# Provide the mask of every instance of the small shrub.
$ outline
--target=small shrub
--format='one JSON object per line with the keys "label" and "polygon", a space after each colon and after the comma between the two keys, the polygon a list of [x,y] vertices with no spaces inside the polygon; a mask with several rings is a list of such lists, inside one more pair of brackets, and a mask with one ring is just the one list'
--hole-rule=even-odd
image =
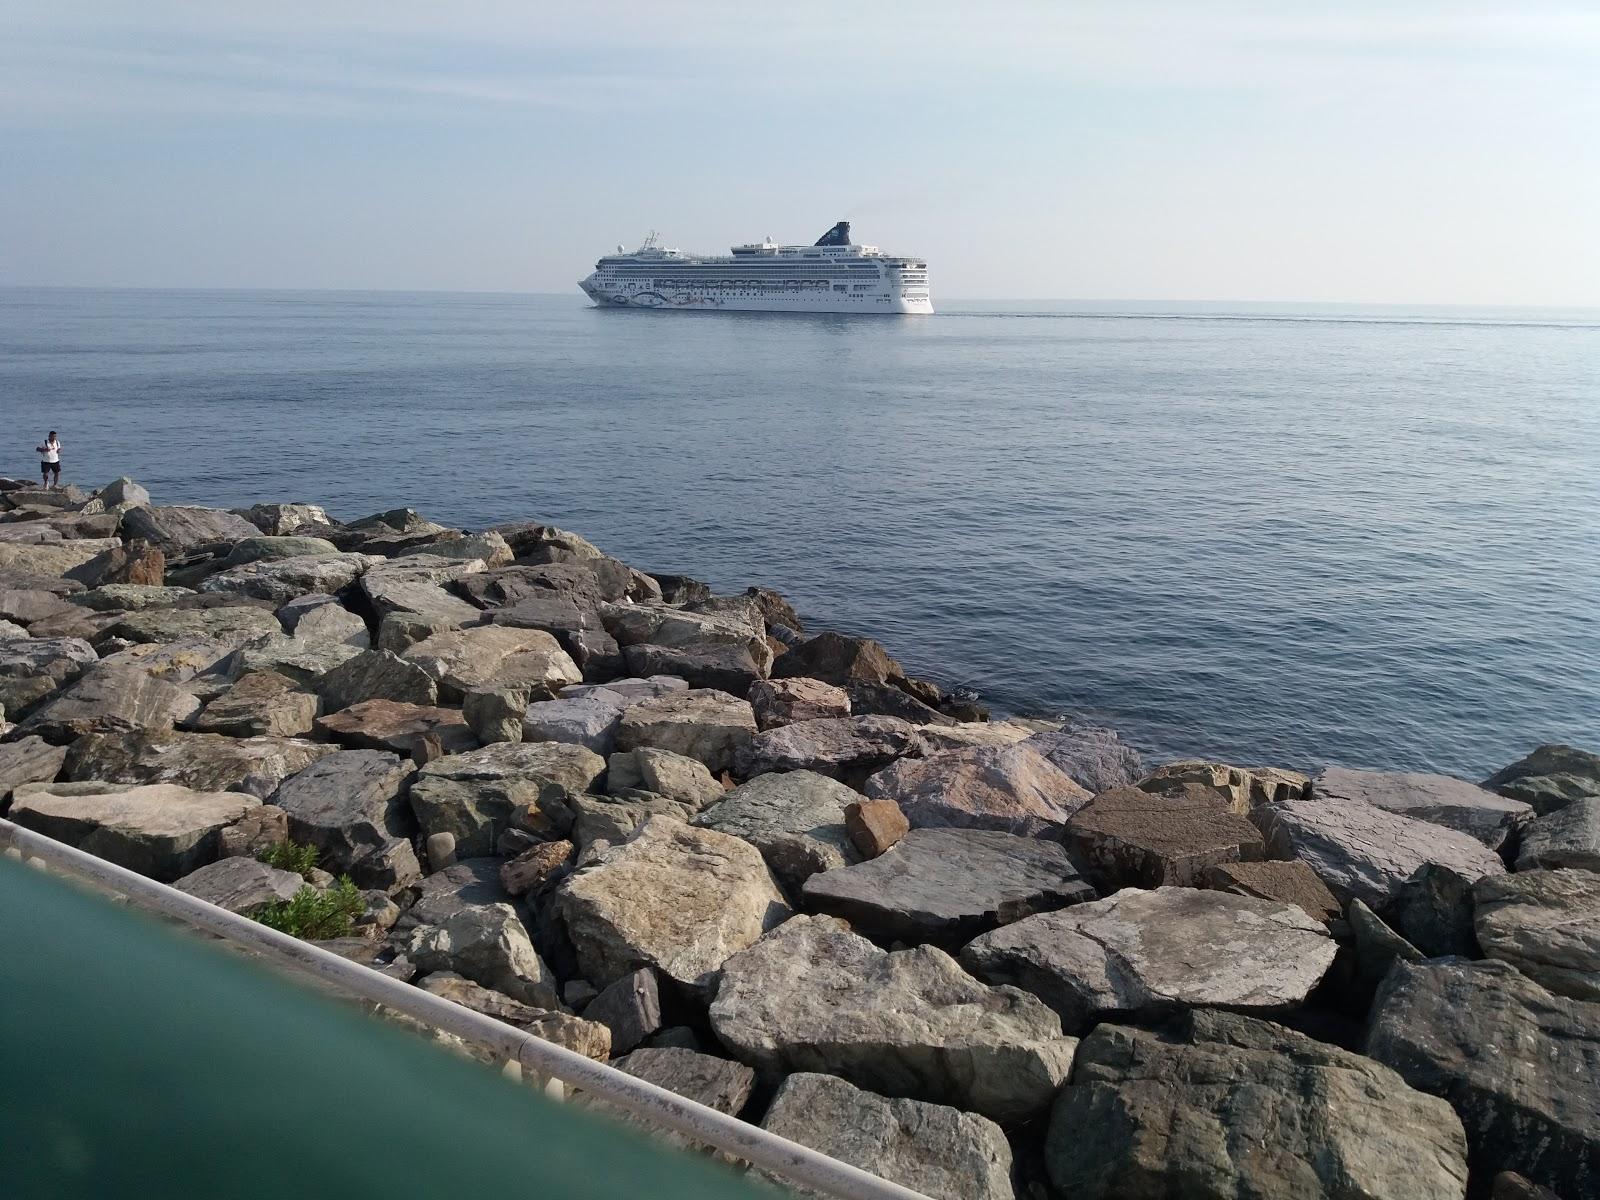
{"label": "small shrub", "polygon": [[352,931],[354,919],[366,909],[365,898],[346,875],[325,893],[308,885],[301,888],[290,900],[273,903],[257,913],[255,919],[264,925],[302,939],[317,940],[348,936]]}
{"label": "small shrub", "polygon": [[274,844],[258,854],[258,860],[269,866],[298,874],[308,879],[311,872],[318,867],[319,854],[316,847],[290,840]]}

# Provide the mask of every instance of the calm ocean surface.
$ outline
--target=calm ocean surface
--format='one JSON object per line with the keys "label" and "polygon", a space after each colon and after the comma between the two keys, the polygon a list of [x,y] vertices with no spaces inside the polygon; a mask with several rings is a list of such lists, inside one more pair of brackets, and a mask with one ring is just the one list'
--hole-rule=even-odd
{"label": "calm ocean surface", "polygon": [[1550,739],[1600,747],[1600,313],[944,302],[932,319],[593,311],[580,296],[0,290],[0,472],[31,476],[37,440],[59,428],[67,477],[90,485],[129,473],[165,502],[321,501],[343,519],[402,504],[468,528],[530,516],[573,528],[636,566],[696,575],[725,590],[760,582],[785,591],[811,624],[877,636],[914,672],[974,688],[1000,710],[1085,716],[1114,726],[1154,757],[1199,754],[1237,762],[1434,769],[1476,778]]}

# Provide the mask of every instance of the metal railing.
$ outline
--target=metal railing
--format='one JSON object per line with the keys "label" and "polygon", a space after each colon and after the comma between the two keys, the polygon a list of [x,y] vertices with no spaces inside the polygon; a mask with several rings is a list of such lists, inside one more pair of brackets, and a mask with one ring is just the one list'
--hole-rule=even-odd
{"label": "metal railing", "polygon": [[501,1064],[505,1073],[519,1078],[524,1069],[558,1083],[544,1090],[560,1099],[560,1084],[568,1084],[658,1130],[671,1131],[745,1161],[781,1179],[842,1200],[930,1200],[926,1196],[482,1014],[8,821],[0,818],[0,850],[122,896],[140,909],[182,922],[254,952],[337,993],[391,1009],[455,1037]]}

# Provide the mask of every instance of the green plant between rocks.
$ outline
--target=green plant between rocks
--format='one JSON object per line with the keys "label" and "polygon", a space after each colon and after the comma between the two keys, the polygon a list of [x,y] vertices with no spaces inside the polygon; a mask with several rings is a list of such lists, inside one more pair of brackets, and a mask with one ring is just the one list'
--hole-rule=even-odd
{"label": "green plant between rocks", "polygon": [[303,878],[309,878],[310,873],[318,867],[319,853],[316,847],[287,839],[274,844],[257,854],[258,860],[271,867],[299,874]]}
{"label": "green plant between rocks", "polygon": [[320,891],[309,885],[302,887],[291,899],[266,906],[256,914],[255,919],[266,926],[305,940],[319,940],[348,936],[352,931],[354,919],[366,909],[365,899],[349,877],[344,875],[328,891]]}

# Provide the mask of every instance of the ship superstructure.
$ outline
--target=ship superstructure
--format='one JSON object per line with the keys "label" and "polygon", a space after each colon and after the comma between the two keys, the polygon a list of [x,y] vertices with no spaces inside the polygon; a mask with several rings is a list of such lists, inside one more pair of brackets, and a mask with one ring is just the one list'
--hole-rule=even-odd
{"label": "ship superstructure", "polygon": [[692,311],[780,311],[879,314],[932,313],[926,262],[916,257],[890,255],[874,246],[852,243],[849,222],[839,222],[813,245],[778,245],[771,240],[736,246],[725,256],[695,255],[660,246],[653,234],[634,252],[622,250],[598,260],[594,272],[578,285],[597,305]]}

